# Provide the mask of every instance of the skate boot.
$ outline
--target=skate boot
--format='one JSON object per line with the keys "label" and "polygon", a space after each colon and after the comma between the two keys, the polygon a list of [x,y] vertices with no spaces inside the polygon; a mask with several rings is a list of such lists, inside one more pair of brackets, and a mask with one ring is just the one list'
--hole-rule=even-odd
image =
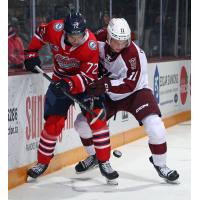
{"label": "skate boot", "polygon": [[28,170],[27,173],[28,176],[35,179],[39,176],[45,172],[48,167],[48,165],[47,164],[37,163],[37,164]]}
{"label": "skate boot", "polygon": [[107,184],[112,185],[118,185],[118,184],[117,180],[116,180],[119,176],[118,172],[113,170],[109,162],[110,161],[105,161],[107,162],[99,162],[99,168],[102,175],[106,178],[107,182]]}
{"label": "skate boot", "polygon": [[159,176],[165,179],[165,181],[169,182],[170,183],[171,183],[179,178],[179,175],[176,170],[172,170],[167,167],[166,165],[162,167],[154,165],[152,155],[149,159],[149,160],[154,166],[154,167],[156,170]]}
{"label": "skate boot", "polygon": [[77,174],[86,172],[86,171],[96,168],[98,165],[98,161],[96,157],[96,155],[90,155],[92,156],[88,156],[85,160],[79,162],[75,167],[76,172]]}

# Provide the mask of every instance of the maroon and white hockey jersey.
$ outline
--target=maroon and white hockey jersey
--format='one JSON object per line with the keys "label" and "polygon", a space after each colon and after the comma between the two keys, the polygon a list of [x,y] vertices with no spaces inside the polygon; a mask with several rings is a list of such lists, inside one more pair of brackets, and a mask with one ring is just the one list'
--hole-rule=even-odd
{"label": "maroon and white hockey jersey", "polygon": [[[105,41],[98,41],[99,47],[100,58],[100,62],[103,66],[109,75],[111,79],[111,88],[108,94],[112,100],[119,100],[125,98],[133,93],[138,90],[144,88],[148,88],[147,64],[146,54],[133,42],[128,47],[124,49],[119,53],[111,53],[109,45]],[[97,35],[97,41],[98,39],[98,33]],[[101,39],[102,40],[102,36]]]}
{"label": "maroon and white hockey jersey", "polygon": [[72,93],[77,94],[85,91],[85,83],[89,83],[95,79],[97,80],[99,55],[97,43],[95,36],[88,30],[86,30],[86,33],[81,43],[78,47],[72,47],[71,45],[67,45],[64,41],[64,20],[54,20],[46,24],[42,24],[37,28],[36,32],[31,41],[28,47],[28,50],[32,51],[40,50],[44,44],[50,44],[51,51],[53,55],[54,67],[53,80],[57,81],[61,78],[69,77],[75,82],[75,86]]}

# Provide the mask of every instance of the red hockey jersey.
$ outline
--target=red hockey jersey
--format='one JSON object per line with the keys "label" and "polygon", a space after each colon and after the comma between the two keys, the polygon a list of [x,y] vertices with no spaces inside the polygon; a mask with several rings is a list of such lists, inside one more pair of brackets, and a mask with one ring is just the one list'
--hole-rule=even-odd
{"label": "red hockey jersey", "polygon": [[91,82],[95,79],[97,79],[99,54],[97,43],[96,39],[92,32],[86,29],[86,33],[82,40],[80,45],[77,47],[72,47],[71,45],[67,45],[64,41],[64,20],[54,20],[47,24],[41,24],[37,29],[28,47],[28,50],[40,50],[45,44],[49,44],[53,55],[54,67],[53,80],[58,80],[62,78],[70,77],[75,84],[75,86],[72,92],[73,94],[77,94],[85,91],[85,85]]}

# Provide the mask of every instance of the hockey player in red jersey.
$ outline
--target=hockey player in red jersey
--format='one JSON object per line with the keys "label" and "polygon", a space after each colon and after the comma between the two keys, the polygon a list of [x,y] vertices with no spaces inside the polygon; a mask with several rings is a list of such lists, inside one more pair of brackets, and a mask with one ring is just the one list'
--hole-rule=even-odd
{"label": "hockey player in red jersey", "polygon": [[[132,114],[136,118],[140,125],[143,125],[149,138],[149,147],[152,155],[149,159],[155,168],[159,175],[161,177],[169,181],[174,181],[178,179],[179,175],[177,171],[169,169],[166,165],[166,159],[167,147],[165,134],[166,132],[164,125],[160,117],[161,115],[159,108],[153,95],[151,90],[148,86],[147,61],[145,53],[133,42],[131,40],[131,32],[128,24],[124,18],[113,18],[109,23],[107,30],[107,34],[101,34],[101,41],[98,41],[99,45],[100,61],[102,70],[105,75],[101,78],[88,85],[87,90],[90,96],[98,96],[105,93],[105,101],[107,117],[107,121],[119,111],[126,111]],[[97,145],[92,142],[91,132],[84,117],[80,114],[79,114],[75,122],[75,127],[81,138],[82,142],[90,156],[88,157],[96,159],[94,158],[95,152],[93,148]],[[90,160],[90,166],[85,167],[87,159],[80,162],[75,166],[75,170],[79,172],[83,172],[94,166]],[[102,35],[107,35],[107,38],[102,39]]]}
{"label": "hockey player in red jersey", "polygon": [[[46,170],[52,158],[57,139],[63,129],[68,109],[74,102],[63,94],[61,90],[63,88],[68,92],[76,96],[81,101],[85,103],[89,108],[91,100],[85,91],[86,86],[96,80],[98,75],[98,67],[99,55],[97,43],[95,36],[86,28],[86,21],[80,13],[71,13],[63,20],[54,20],[46,24],[41,24],[37,29],[25,53],[25,66],[27,70],[37,73],[34,67],[36,66],[40,66],[41,64],[38,52],[45,44],[49,44],[53,55],[54,66],[52,78],[57,84],[50,84],[46,94],[44,113],[45,122],[43,131],[40,136],[37,158],[38,158],[38,163],[27,171],[27,175],[33,178],[36,178]],[[96,135],[104,134],[105,138],[104,143],[98,142],[98,146],[96,149],[96,155],[100,166],[106,166],[109,164],[109,179],[114,179],[118,177],[118,173],[112,169],[109,163],[110,154],[110,149],[109,132],[105,118],[100,116],[105,115],[105,111],[101,98],[96,98],[93,102],[93,110],[96,114],[96,116],[92,116],[87,112],[83,110],[82,111],[88,122],[93,134]]]}

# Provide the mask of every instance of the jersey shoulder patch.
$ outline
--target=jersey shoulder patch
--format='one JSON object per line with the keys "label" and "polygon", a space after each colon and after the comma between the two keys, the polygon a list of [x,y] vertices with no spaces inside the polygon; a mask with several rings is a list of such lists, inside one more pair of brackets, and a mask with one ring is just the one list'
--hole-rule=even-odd
{"label": "jersey shoulder patch", "polygon": [[92,40],[90,40],[89,39],[88,44],[89,49],[94,50],[96,50],[97,49],[97,45],[96,41]]}
{"label": "jersey shoulder patch", "polygon": [[64,28],[64,24],[60,22],[56,22],[53,27],[55,31],[59,32],[60,30],[61,32]]}

